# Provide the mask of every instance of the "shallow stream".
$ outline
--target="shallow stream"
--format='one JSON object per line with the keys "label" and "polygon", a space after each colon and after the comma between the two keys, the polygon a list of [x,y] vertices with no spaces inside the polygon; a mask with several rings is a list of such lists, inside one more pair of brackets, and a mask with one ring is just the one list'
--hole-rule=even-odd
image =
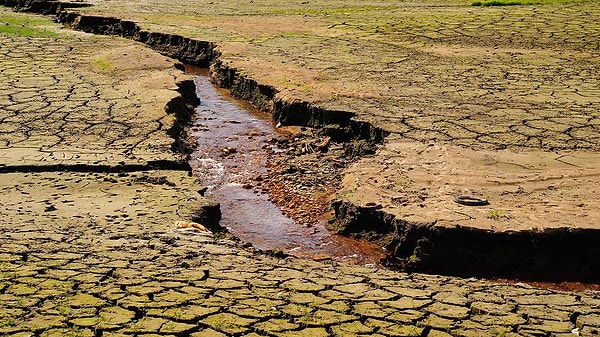
{"label": "shallow stream", "polygon": [[250,184],[260,186],[262,177],[266,172],[268,154],[280,151],[270,139],[286,136],[276,132],[270,116],[254,109],[248,104],[231,97],[225,90],[216,88],[205,74],[194,75],[196,91],[201,103],[195,110],[195,121],[192,129],[193,135],[197,140],[197,150],[192,154],[190,162],[194,173],[208,189],[205,195],[219,202],[223,216],[220,224],[238,238],[262,250],[280,250],[293,256],[309,258],[326,259],[361,264],[376,264],[383,255],[383,251],[371,243],[359,241],[333,234],[326,229],[323,221],[314,226],[307,227],[294,221],[282,213],[259,188],[252,188]]}

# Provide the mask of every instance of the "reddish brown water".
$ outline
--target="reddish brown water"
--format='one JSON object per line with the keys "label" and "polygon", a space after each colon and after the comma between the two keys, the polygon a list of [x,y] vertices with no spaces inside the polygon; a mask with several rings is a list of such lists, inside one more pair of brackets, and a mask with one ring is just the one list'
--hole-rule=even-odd
{"label": "reddish brown water", "polygon": [[192,154],[190,163],[196,176],[200,178],[201,183],[209,188],[205,195],[220,202],[223,216],[220,224],[237,237],[261,250],[280,250],[294,256],[310,258],[329,259],[360,264],[377,264],[384,254],[382,249],[371,243],[358,241],[330,233],[321,222],[310,228],[297,223],[283,214],[269,199],[268,195],[248,188],[248,184],[254,181],[257,176],[266,172],[267,156],[279,150],[269,141],[274,137],[283,137],[275,132],[270,116],[251,108],[247,103],[234,99],[225,91],[217,88],[211,84],[207,76],[197,75],[195,79],[197,94],[202,103],[196,109],[195,123],[192,130],[198,144],[197,150]]}

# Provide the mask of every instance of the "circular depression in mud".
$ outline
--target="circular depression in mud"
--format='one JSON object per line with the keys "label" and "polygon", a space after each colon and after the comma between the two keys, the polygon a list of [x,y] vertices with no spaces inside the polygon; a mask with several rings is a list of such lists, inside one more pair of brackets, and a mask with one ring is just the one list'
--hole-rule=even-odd
{"label": "circular depression in mud", "polygon": [[280,250],[297,257],[325,259],[329,258],[339,261],[361,264],[377,264],[384,254],[381,248],[371,243],[348,238],[329,232],[322,221],[308,227],[296,222],[282,213],[269,199],[268,194],[262,192],[261,187],[267,175],[267,157],[280,151],[272,140],[286,135],[277,133],[269,115],[252,108],[249,104],[235,99],[224,90],[216,88],[205,74],[198,74],[193,77],[196,85],[196,92],[201,103],[196,109],[192,134],[197,141],[197,149],[191,156],[190,162],[195,176],[208,188],[205,195],[218,201],[221,205],[222,216],[221,225],[241,240],[250,243],[260,250]]}

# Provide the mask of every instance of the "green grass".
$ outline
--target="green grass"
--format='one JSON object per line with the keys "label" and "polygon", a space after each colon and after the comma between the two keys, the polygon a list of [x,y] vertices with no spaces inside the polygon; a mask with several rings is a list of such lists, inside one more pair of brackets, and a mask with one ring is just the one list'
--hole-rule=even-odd
{"label": "green grass", "polygon": [[471,6],[503,6],[526,5],[540,5],[553,4],[574,3],[579,3],[588,1],[586,0],[487,0],[479,1],[481,0],[476,0],[471,3]]}
{"label": "green grass", "polygon": [[490,209],[486,217],[489,219],[495,220],[497,221],[504,217],[505,217],[505,213],[503,210],[491,209]]}
{"label": "green grass", "polygon": [[50,26],[55,24],[50,19],[24,16],[18,16],[4,15],[0,17],[0,34],[4,35],[25,37],[44,38],[56,38],[60,36],[59,34],[51,30],[45,28],[44,26]]}

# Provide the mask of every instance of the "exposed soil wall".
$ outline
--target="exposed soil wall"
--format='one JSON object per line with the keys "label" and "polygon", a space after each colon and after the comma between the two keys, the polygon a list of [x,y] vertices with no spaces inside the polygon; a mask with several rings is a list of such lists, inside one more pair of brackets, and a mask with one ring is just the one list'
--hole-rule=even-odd
{"label": "exposed soil wall", "polygon": [[194,141],[188,134],[186,127],[191,123],[194,110],[194,108],[200,104],[200,102],[195,92],[195,87],[192,80],[177,82],[179,96],[171,100],[167,105],[165,109],[167,113],[177,116],[174,125],[166,132],[175,140],[172,146],[172,151],[177,152],[189,154],[194,150]]}
{"label": "exposed soil wall", "polygon": [[216,49],[216,45],[210,42],[196,40],[177,35],[151,32],[142,30],[137,24],[131,21],[117,19],[98,16],[84,15],[63,11],[57,13],[57,20],[60,22],[70,26],[74,29],[90,33],[105,35],[116,35],[131,39],[143,43],[164,55],[177,59],[185,63],[201,67],[208,67],[209,63],[219,55]]}
{"label": "exposed soil wall", "polygon": [[51,1],[29,0],[0,0],[0,5],[2,5],[15,8],[15,10],[20,11],[24,11],[42,14],[55,14],[65,9],[71,8],[75,8],[88,7],[92,5],[80,2],[71,2]]}
{"label": "exposed soil wall", "polygon": [[334,141],[343,142],[355,139],[367,140],[373,143],[381,143],[388,133],[372,124],[354,119],[355,115],[351,112],[322,109],[303,101],[289,101],[276,97],[277,91],[274,87],[261,84],[252,79],[241,75],[234,69],[216,59],[211,65],[211,77],[215,83],[221,87],[229,89],[232,95],[250,102],[261,110],[272,113],[273,119],[284,125],[307,126],[321,129],[324,135],[330,136]]}
{"label": "exposed soil wall", "polygon": [[336,221],[334,225],[341,234],[375,240],[386,246],[394,258],[389,262],[401,265],[409,270],[424,271],[463,276],[507,277],[528,278],[538,280],[584,280],[595,281],[600,280],[600,246],[600,232],[595,230],[572,228],[547,229],[542,231],[531,230],[499,232],[459,226],[453,227],[437,226],[433,223],[406,223],[374,207],[360,207],[344,201],[335,201],[333,205]]}
{"label": "exposed soil wall", "polygon": [[232,95],[239,98],[250,102],[262,111],[272,112],[275,110],[274,99],[277,92],[274,87],[257,83],[256,81],[250,78],[240,75],[237,70],[226,65],[218,59],[214,59],[211,65],[211,80],[220,87],[229,89]]}

